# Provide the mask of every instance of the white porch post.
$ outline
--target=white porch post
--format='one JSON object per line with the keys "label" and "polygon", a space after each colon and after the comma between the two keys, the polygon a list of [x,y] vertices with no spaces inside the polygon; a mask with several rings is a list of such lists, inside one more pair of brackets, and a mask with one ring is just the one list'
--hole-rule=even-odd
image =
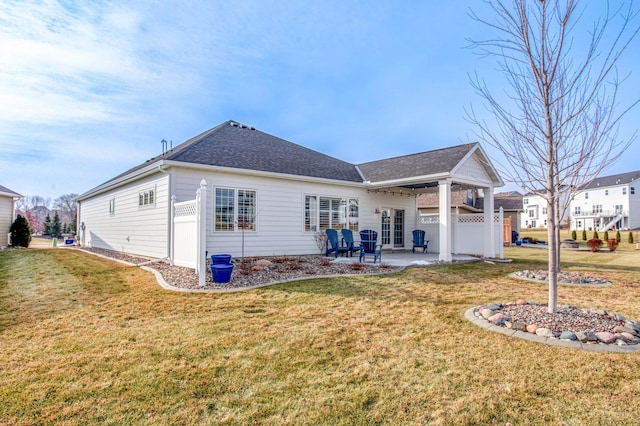
{"label": "white porch post", "polygon": [[496,253],[495,248],[495,238],[494,211],[494,201],[493,186],[484,188],[484,222],[485,226],[484,230],[485,236],[484,253],[482,254],[486,257],[495,257]]}
{"label": "white porch post", "polygon": [[451,181],[447,179],[438,182],[439,188],[439,260],[448,262],[452,261],[452,240],[451,217]]}
{"label": "white porch post", "polygon": [[199,278],[199,286],[205,286],[206,280],[206,226],[207,222],[206,217],[207,202],[206,204],[207,184],[203,178],[200,183],[197,199],[198,199],[197,226],[198,230],[197,247],[198,251],[197,256],[197,271]]}
{"label": "white porch post", "polygon": [[511,235],[504,236],[504,211],[502,205],[499,209],[499,225],[498,229],[499,231],[499,235],[502,235],[502,238],[497,241],[499,243],[498,246],[499,258],[504,259],[504,245],[505,239],[511,242]]}

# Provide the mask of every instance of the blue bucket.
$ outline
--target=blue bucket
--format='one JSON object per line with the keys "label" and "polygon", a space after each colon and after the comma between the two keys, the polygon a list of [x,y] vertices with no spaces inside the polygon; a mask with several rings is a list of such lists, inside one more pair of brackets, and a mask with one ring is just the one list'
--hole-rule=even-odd
{"label": "blue bucket", "polygon": [[209,267],[211,268],[212,278],[215,283],[226,283],[230,282],[232,273],[234,266],[233,264],[213,264]]}
{"label": "blue bucket", "polygon": [[211,258],[212,264],[218,264],[227,265],[231,264],[231,261],[232,255],[228,254],[213,254],[215,255],[211,255]]}

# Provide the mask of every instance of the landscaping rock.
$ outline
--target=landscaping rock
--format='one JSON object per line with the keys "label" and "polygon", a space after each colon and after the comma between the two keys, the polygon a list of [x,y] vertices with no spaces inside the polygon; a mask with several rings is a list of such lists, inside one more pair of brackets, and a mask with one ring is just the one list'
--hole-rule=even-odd
{"label": "landscaping rock", "polygon": [[616,338],[615,334],[608,332],[598,332],[594,334],[597,336],[598,340],[606,344],[611,344],[615,342]]}
{"label": "landscaping rock", "polygon": [[487,308],[493,311],[500,310],[502,306],[498,304],[492,303],[487,305]]}
{"label": "landscaping rock", "polygon": [[543,337],[550,338],[555,337],[553,332],[550,329],[542,327],[543,328],[537,328],[535,332],[536,335]]}
{"label": "landscaping rock", "polygon": [[520,306],[525,305],[527,304],[526,300],[522,299],[518,299],[516,302],[516,305]]}
{"label": "landscaping rock", "polygon": [[577,339],[576,334],[572,332],[566,331],[564,332],[562,332],[559,338],[563,340],[567,340],[576,341]]}
{"label": "landscaping rock", "polygon": [[513,320],[512,327],[510,327],[514,330],[521,331],[526,331],[526,323],[522,321],[518,320],[514,321]]}
{"label": "landscaping rock", "polygon": [[480,313],[483,318],[488,319],[492,316],[494,315],[494,311],[490,309],[486,308],[485,308],[481,310]]}
{"label": "landscaping rock", "polygon": [[495,323],[500,320],[502,320],[504,324],[505,315],[501,313],[496,313],[488,318],[488,321]]}
{"label": "landscaping rock", "polygon": [[594,342],[598,341],[598,338],[595,333],[594,333],[590,331],[579,331],[575,333],[578,340],[583,343],[588,342]]}
{"label": "landscaping rock", "polygon": [[535,334],[537,330],[537,325],[533,324],[528,324],[526,327],[526,331],[530,333]]}
{"label": "landscaping rock", "polygon": [[613,330],[614,333],[627,333],[635,336],[639,334],[632,328],[624,326],[616,326]]}

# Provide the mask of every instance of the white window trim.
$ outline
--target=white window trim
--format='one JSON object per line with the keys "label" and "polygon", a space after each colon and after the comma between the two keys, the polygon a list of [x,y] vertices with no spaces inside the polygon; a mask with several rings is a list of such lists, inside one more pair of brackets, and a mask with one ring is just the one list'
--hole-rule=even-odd
{"label": "white window trim", "polygon": [[146,190],[139,191],[138,196],[138,209],[150,209],[155,208],[157,199],[157,190],[155,185],[154,187],[145,189]]}
{"label": "white window trim", "polygon": [[[252,233],[256,233],[258,229],[257,213],[258,209],[258,191],[250,188],[239,188],[227,186],[218,186],[212,188],[213,220],[211,229],[213,233],[235,233],[239,232]],[[233,230],[221,229],[220,230],[216,229],[216,192],[218,189],[233,190]],[[239,227],[239,221],[238,217],[239,211],[239,191],[254,192],[254,206],[253,229],[243,229]]]}
{"label": "white window trim", "polygon": [[115,197],[113,197],[109,199],[109,214],[110,216],[114,216],[115,214]]}
{"label": "white window trim", "polygon": [[[309,234],[314,233],[319,231],[323,232],[327,229],[340,229],[345,228],[350,229],[355,232],[359,231],[360,227],[360,197],[334,196],[314,194],[306,193],[303,197],[303,215],[302,228],[304,233]],[[347,222],[345,227],[339,223],[334,224],[330,222],[330,228],[322,228],[320,223],[321,199],[337,200],[344,201],[344,216]],[[306,201],[307,197],[313,197],[316,199],[315,212],[315,217],[311,219],[312,229],[307,230],[306,223],[306,216],[307,210]],[[350,211],[351,201],[356,201],[358,209],[358,216],[354,217],[350,216]],[[356,219],[356,221],[350,225],[349,223],[351,219]],[[315,225],[315,229],[313,229],[313,225]]]}

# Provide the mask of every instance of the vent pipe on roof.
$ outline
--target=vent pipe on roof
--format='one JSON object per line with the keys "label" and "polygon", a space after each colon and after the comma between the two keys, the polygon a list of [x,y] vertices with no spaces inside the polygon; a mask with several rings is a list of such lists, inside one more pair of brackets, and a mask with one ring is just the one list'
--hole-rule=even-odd
{"label": "vent pipe on roof", "polygon": [[166,154],[168,145],[168,142],[164,139],[161,140],[162,150],[162,155]]}

